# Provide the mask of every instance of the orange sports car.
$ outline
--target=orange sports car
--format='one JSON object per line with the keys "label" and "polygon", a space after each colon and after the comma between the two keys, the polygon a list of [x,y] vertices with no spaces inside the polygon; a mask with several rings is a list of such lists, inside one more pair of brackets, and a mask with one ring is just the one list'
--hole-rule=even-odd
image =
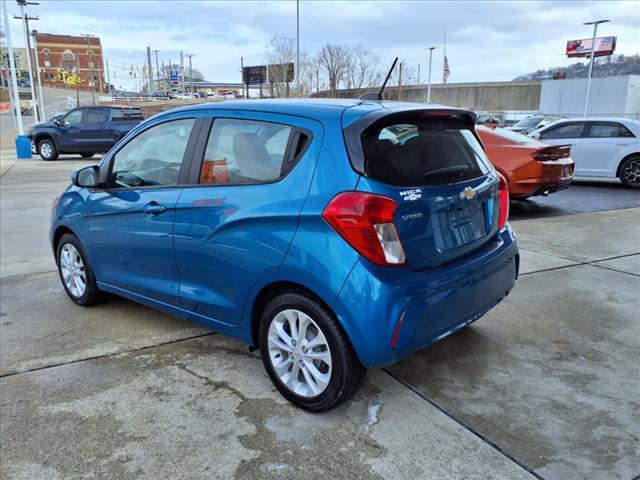
{"label": "orange sports car", "polygon": [[507,180],[510,198],[525,198],[537,195],[544,195],[568,188],[572,180],[575,165],[570,156],[570,145],[558,145],[550,146],[536,140],[506,129],[492,129],[477,125],[476,130],[485,148],[487,155],[494,166]]}

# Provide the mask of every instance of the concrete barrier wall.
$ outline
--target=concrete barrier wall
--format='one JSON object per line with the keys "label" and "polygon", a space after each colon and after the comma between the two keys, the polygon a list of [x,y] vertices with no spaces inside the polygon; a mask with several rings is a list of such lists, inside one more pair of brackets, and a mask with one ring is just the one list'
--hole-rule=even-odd
{"label": "concrete barrier wall", "polygon": [[[471,109],[478,111],[488,110],[492,111],[501,110],[528,110],[537,111],[539,107],[542,81],[530,81],[528,82],[492,82],[474,83],[440,84],[432,85],[431,96],[431,102],[451,106]],[[423,85],[403,87],[401,91],[397,87],[388,87],[385,91],[385,98],[392,100],[398,100],[416,102],[427,102],[427,86]],[[336,97],[343,98],[356,98],[366,90],[340,90],[336,92]],[[327,97],[331,96],[329,92],[322,92],[317,96]],[[372,91],[376,89],[366,89]]]}

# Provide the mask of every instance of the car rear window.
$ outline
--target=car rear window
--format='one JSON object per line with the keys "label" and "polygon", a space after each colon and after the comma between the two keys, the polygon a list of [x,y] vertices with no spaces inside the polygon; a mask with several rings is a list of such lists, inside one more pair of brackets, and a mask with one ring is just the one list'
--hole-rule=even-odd
{"label": "car rear window", "polygon": [[141,110],[137,108],[124,109],[122,108],[112,108],[112,121],[129,121],[144,120],[143,114]]}
{"label": "car rear window", "polygon": [[505,129],[496,129],[491,131],[496,135],[510,141],[516,142],[522,145],[540,146],[541,142],[538,141],[520,133]]}
{"label": "car rear window", "polygon": [[444,118],[426,116],[423,112],[385,117],[377,121],[363,131],[361,137],[366,176],[396,186],[413,186],[452,183],[473,179],[491,171],[488,160],[474,133],[463,122],[448,117]]}

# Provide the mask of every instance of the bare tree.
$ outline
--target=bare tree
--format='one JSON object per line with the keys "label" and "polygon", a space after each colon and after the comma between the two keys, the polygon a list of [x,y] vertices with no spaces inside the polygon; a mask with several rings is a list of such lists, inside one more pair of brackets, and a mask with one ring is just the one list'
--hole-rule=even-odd
{"label": "bare tree", "polygon": [[[287,70],[284,66],[290,63],[294,63],[296,54],[296,44],[293,38],[278,36],[272,36],[267,46],[266,59],[268,65],[277,67],[269,68],[268,75],[268,80],[272,87],[272,96],[279,97],[287,96],[289,93],[289,86],[287,80]],[[294,72],[295,76],[301,72]]]}
{"label": "bare tree", "polygon": [[334,97],[341,81],[345,78],[349,58],[348,49],[341,45],[325,44],[318,53],[318,58],[321,71],[325,73],[328,79],[329,87],[332,96]]}
{"label": "bare tree", "polygon": [[381,75],[379,68],[380,58],[369,50],[361,45],[357,45],[347,49],[348,56],[347,59],[346,72],[347,88],[352,89],[359,89],[373,86],[381,82]]}

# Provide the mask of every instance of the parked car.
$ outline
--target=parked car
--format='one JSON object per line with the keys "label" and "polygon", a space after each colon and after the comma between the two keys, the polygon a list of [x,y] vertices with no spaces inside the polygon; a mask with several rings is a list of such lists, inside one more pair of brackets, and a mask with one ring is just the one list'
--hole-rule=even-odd
{"label": "parked car", "polygon": [[499,127],[505,127],[506,123],[505,115],[501,113],[483,112],[477,112],[477,124],[480,125]]}
{"label": "parked car", "polygon": [[[514,233],[508,223],[508,192],[505,179],[490,165],[474,132],[475,113],[443,107],[357,100],[261,101],[195,105],[160,113],[135,128],[126,139],[104,156],[100,164],[74,171],[71,185],[54,203],[50,236],[63,287],[74,302],[85,307],[97,302],[101,291],[111,292],[228,334],[260,349],[265,369],[279,391],[292,403],[310,411],[325,411],[349,399],[362,384],[367,368],[389,365],[477,320],[510,293],[518,273],[519,257]],[[407,124],[418,132],[395,143],[388,138],[387,131],[406,131]]]}
{"label": "parked car", "polygon": [[17,79],[17,86],[19,87],[26,88],[30,88],[31,86],[31,84],[29,80],[27,79],[26,79],[21,78]]}
{"label": "parked car", "polygon": [[541,115],[533,115],[535,116],[530,116],[517,122],[511,126],[507,126],[508,129],[519,133],[526,134],[532,131],[550,124],[559,119],[558,117]]}
{"label": "parked car", "polygon": [[194,92],[182,92],[184,93],[177,94],[175,98],[180,99],[193,99],[200,98],[198,94]]}
{"label": "parked car", "polygon": [[32,148],[46,161],[56,160],[60,154],[79,154],[84,158],[89,158],[98,153],[105,153],[133,128],[144,120],[142,112],[139,108],[110,106],[93,106],[89,107],[79,107],[71,110],[63,116],[54,116],[45,122],[37,124],[30,128],[26,135],[32,141]]}
{"label": "parked car", "polygon": [[511,198],[526,198],[538,195],[545,195],[568,188],[573,178],[574,162],[570,157],[570,145],[549,146],[516,132],[505,129],[491,129],[477,125],[476,130],[480,137],[488,157],[498,171],[506,178]]}
{"label": "parked car", "polygon": [[561,144],[571,144],[571,157],[575,162],[575,176],[610,178],[619,178],[624,185],[631,188],[640,188],[640,121],[615,118],[580,118],[578,119],[564,119],[528,134],[533,138],[539,139],[545,143],[554,145]]}

